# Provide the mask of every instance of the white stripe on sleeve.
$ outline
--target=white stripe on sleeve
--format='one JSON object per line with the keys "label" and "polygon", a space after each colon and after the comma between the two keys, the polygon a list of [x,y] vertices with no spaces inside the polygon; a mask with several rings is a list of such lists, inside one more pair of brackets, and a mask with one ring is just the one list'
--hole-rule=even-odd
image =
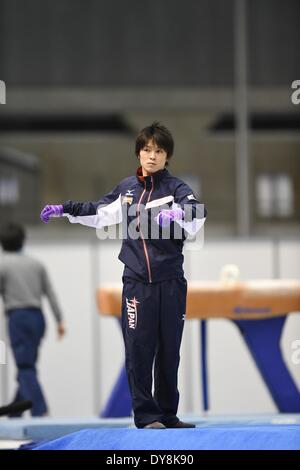
{"label": "white stripe on sleeve", "polygon": [[118,224],[122,221],[122,216],[121,193],[118,198],[110,204],[103,206],[98,207],[96,215],[80,216],[73,216],[69,214],[64,214],[65,217],[67,217],[70,223],[80,223],[80,224],[98,229],[108,226]]}
{"label": "white stripe on sleeve", "polygon": [[[176,220],[176,223],[181,227],[190,235],[195,235],[201,228],[204,225],[206,218],[203,218],[199,219],[195,218],[190,222],[185,222],[183,218],[183,220]],[[173,203],[172,208],[172,209],[181,208],[181,207],[178,203]]]}

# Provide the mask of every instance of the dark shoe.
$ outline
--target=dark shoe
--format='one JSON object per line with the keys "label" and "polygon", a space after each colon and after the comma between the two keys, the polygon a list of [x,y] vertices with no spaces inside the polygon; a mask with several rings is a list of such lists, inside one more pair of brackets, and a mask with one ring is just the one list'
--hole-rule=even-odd
{"label": "dark shoe", "polygon": [[12,418],[17,417],[21,417],[23,412],[28,410],[32,408],[33,405],[31,401],[27,400],[21,400],[19,401],[15,401],[10,404],[6,406],[0,407],[0,416],[4,416],[7,415]]}
{"label": "dark shoe", "polygon": [[178,428],[176,429],[183,428],[193,428],[197,427],[195,425],[190,423],[186,423],[182,421],[179,420],[177,423],[169,425],[166,425],[167,428]]}
{"label": "dark shoe", "polygon": [[160,422],[157,421],[153,422],[145,426],[144,425],[144,429],[166,429],[166,427]]}

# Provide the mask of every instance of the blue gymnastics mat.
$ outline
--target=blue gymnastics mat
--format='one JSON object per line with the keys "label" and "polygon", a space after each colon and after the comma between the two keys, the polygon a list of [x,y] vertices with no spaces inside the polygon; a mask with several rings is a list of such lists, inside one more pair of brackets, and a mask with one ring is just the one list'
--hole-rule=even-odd
{"label": "blue gymnastics mat", "polygon": [[261,450],[300,450],[300,414],[272,414],[268,415],[249,415],[199,416],[193,415],[180,417],[194,423],[198,426],[194,429],[139,430],[135,428],[131,418],[111,419],[87,418],[58,419],[50,418],[39,418],[4,420],[0,420],[0,439],[21,439],[35,441],[31,445],[24,447],[36,450],[159,450]]}

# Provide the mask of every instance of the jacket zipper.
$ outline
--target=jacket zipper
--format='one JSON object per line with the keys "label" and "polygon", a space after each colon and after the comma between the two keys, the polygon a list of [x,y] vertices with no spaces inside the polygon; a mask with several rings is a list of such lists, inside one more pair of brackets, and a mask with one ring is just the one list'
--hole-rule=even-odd
{"label": "jacket zipper", "polygon": [[[146,190],[146,184],[145,182],[145,187],[139,200],[137,209],[138,211],[138,225],[140,232],[143,245],[144,252],[146,260],[147,267],[148,271],[149,283],[152,283],[152,279],[150,263],[149,257],[146,244],[140,225],[140,213],[139,208],[144,194]],[[150,192],[149,195],[147,202],[149,202],[151,194],[153,190],[153,177],[151,176],[152,187]]]}

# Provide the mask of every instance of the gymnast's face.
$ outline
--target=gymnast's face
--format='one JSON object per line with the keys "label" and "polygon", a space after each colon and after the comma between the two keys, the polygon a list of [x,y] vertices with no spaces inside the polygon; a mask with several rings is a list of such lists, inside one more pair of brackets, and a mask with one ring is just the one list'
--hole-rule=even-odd
{"label": "gymnast's face", "polygon": [[167,155],[166,151],[159,147],[157,145],[154,140],[149,140],[145,146],[141,150],[139,155],[143,173],[143,176],[148,176],[160,170],[164,169],[167,159]]}

